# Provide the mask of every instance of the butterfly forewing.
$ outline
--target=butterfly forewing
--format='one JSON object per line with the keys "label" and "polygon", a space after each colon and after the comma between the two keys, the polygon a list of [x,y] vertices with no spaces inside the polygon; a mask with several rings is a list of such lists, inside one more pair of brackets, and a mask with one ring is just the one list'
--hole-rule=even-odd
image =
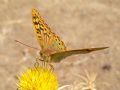
{"label": "butterfly forewing", "polygon": [[32,20],[34,28],[35,33],[37,37],[37,38],[42,50],[44,51],[48,51],[47,50],[52,52],[56,51],[55,52],[63,51],[67,49],[66,48],[64,44],[57,35],[55,35],[44,21],[40,15],[40,13],[35,9],[33,9],[32,12]]}

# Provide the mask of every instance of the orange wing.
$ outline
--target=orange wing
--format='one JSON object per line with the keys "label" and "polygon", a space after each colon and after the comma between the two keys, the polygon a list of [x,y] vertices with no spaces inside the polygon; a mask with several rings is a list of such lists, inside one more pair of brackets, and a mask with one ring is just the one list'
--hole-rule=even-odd
{"label": "orange wing", "polygon": [[63,42],[64,41],[61,41],[59,37],[53,33],[46,23],[44,21],[37,10],[35,9],[33,9],[32,12],[32,20],[34,28],[35,33],[37,37],[39,43],[41,47],[42,51],[44,51],[57,52],[66,50],[66,48]]}

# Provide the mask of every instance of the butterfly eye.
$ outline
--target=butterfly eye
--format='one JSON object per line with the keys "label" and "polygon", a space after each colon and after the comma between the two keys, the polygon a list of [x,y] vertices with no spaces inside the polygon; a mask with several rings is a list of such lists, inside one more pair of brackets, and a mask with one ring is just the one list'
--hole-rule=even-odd
{"label": "butterfly eye", "polygon": [[41,58],[43,55],[43,53],[41,51],[40,54]]}

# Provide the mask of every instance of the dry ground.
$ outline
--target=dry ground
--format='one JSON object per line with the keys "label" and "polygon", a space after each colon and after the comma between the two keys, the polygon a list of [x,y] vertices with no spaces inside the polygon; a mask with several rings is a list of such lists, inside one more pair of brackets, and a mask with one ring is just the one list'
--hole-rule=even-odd
{"label": "dry ground", "polygon": [[58,76],[61,86],[67,84],[74,85],[75,81],[79,83],[79,75],[84,74],[85,69],[91,73],[95,72],[98,74],[96,82],[98,90],[120,90],[120,33],[120,0],[0,0],[0,90],[15,90],[17,81],[16,75],[17,75],[24,70],[24,67],[28,67],[32,66],[35,61],[35,57],[37,56],[37,52],[27,47],[21,45],[14,42],[15,39],[19,40],[25,43],[39,48],[39,45],[34,35],[31,19],[31,12],[32,8],[38,8],[45,20],[55,33],[59,35],[69,49],[73,49],[93,47],[108,46],[111,48],[102,51],[96,52],[89,54],[72,56],[67,58],[58,64],[54,64],[55,70]]}

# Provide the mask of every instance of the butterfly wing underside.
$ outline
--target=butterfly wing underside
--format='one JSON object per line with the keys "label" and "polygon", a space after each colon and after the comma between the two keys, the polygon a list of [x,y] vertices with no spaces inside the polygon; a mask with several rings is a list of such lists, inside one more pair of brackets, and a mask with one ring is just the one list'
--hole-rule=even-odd
{"label": "butterfly wing underside", "polygon": [[79,54],[84,54],[89,53],[95,51],[102,50],[107,48],[109,47],[101,47],[97,48],[89,48],[85,49],[71,50],[65,51],[52,54],[51,55],[51,59],[52,61],[50,62],[59,62],[63,59],[69,56]]}
{"label": "butterfly wing underside", "polygon": [[[57,35],[55,35],[44,21],[40,15],[40,13],[35,9],[33,9],[32,12],[32,20],[34,28],[35,34],[43,52],[44,52],[44,54],[46,54],[50,55],[51,59],[51,62],[59,62],[63,59],[69,56],[77,54],[84,54],[99,50],[105,49],[109,47],[90,48],[85,49],[71,50],[66,50],[66,48],[63,42]],[[46,51],[48,53],[45,53]]]}
{"label": "butterfly wing underside", "polygon": [[62,51],[66,50],[66,48],[64,44],[57,35],[55,35],[44,21],[40,15],[40,13],[35,9],[33,9],[32,12],[32,20],[34,28],[35,34],[37,37],[37,39],[40,45],[42,50],[45,51],[45,50],[48,51],[52,51],[50,52],[54,51],[59,52],[57,51]]}

